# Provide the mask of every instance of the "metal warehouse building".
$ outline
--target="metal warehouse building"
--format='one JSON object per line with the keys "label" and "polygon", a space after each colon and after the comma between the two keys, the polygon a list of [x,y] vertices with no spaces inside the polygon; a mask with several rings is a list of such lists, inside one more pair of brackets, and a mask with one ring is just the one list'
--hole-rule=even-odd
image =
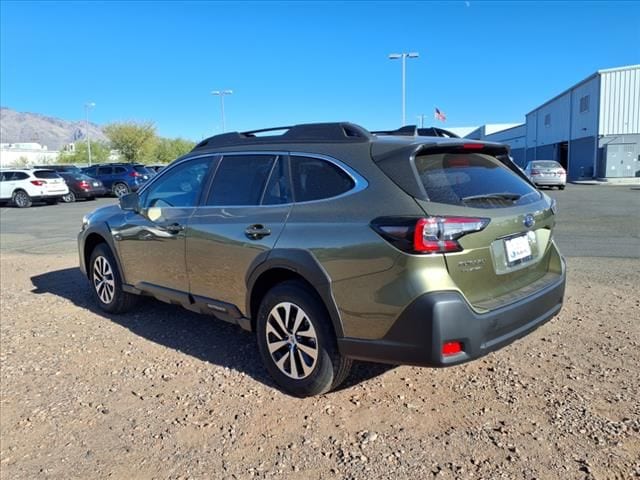
{"label": "metal warehouse building", "polygon": [[525,124],[490,133],[484,131],[482,126],[466,137],[507,143],[511,146],[513,159],[521,166],[532,160],[556,160],[564,166],[568,173],[568,180],[591,178],[640,177],[640,64],[622,67],[600,70],[527,114]]}

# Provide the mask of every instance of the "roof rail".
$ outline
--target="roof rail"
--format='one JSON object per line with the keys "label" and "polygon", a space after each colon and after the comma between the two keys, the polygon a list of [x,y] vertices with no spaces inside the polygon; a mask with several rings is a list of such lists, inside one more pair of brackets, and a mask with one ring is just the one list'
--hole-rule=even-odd
{"label": "roof rail", "polygon": [[[346,122],[339,122],[335,123],[323,123],[303,124],[291,126],[277,127],[241,132],[231,132],[210,137],[195,145],[194,150],[205,148],[266,143],[308,143],[340,142],[351,143],[359,143],[371,141],[372,135],[367,130],[358,125]],[[262,136],[256,135],[258,133],[284,131],[284,134]]]}
{"label": "roof rail", "polygon": [[395,130],[377,131],[371,132],[372,134],[377,135],[404,136],[425,136],[438,137],[459,138],[459,136],[447,130],[436,127],[419,128],[415,125],[407,125]]}

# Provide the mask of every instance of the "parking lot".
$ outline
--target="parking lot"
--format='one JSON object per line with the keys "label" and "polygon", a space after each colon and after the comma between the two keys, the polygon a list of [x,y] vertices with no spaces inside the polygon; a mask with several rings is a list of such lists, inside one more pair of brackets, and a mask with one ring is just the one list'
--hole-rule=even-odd
{"label": "parking lot", "polygon": [[534,333],[478,361],[448,369],[396,367],[359,363],[341,390],[319,397],[300,400],[280,393],[264,371],[252,336],[233,326],[149,299],[128,315],[107,315],[96,308],[87,282],[77,269],[76,237],[84,212],[117,201],[113,198],[24,209],[4,207],[0,210],[0,440],[0,477],[8,479],[37,478],[231,478],[478,479],[627,479],[640,477],[640,186],[569,185],[564,191],[545,191],[560,204],[555,238],[568,263],[568,286],[562,314]]}

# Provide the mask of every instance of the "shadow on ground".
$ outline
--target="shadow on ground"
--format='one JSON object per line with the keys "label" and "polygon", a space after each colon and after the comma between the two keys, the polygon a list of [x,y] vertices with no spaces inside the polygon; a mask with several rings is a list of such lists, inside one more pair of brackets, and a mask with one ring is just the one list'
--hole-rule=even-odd
{"label": "shadow on ground", "polygon": [[[242,372],[272,388],[276,387],[264,368],[260,359],[253,335],[235,326],[208,316],[193,313],[179,306],[166,304],[151,298],[143,297],[131,313],[117,315],[105,313],[98,308],[87,280],[77,268],[68,268],[31,277],[34,294],[52,294],[69,300],[79,307],[85,309],[122,326],[139,336],[151,341],[210,363]],[[392,366],[360,362],[356,362],[349,377],[340,389],[347,388],[376,377],[393,368]]]}

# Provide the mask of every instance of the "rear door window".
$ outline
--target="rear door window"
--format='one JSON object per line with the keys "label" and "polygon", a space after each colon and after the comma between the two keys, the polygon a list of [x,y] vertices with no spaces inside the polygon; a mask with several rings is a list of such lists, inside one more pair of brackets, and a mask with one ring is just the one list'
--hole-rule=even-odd
{"label": "rear door window", "polygon": [[335,165],[327,161],[311,157],[295,156],[291,156],[291,172],[294,190],[295,202],[302,202],[330,198],[343,194],[354,188],[355,184],[354,180],[345,172]]}
{"label": "rear door window", "polygon": [[[217,170],[207,202],[207,206],[240,206],[259,205],[262,199],[264,190],[278,156],[274,155],[228,155],[223,157],[220,165]],[[271,194],[268,201],[273,201]]]}
{"label": "rear door window", "polygon": [[537,201],[541,196],[536,190],[517,175],[506,167],[498,160],[490,155],[477,153],[439,153],[427,155],[420,155],[416,157],[415,162],[416,168],[429,200],[434,202],[478,208],[496,208],[523,205]]}

